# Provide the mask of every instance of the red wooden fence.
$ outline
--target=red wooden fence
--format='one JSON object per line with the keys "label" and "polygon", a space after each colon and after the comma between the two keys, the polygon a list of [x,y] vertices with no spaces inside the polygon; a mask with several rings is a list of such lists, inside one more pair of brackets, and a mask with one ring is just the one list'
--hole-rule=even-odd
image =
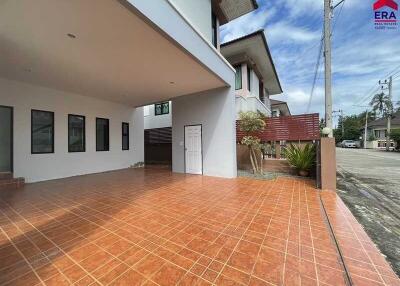
{"label": "red wooden fence", "polygon": [[[317,140],[320,139],[319,120],[319,116],[318,112],[313,114],[306,114],[291,116],[272,117],[266,118],[266,125],[265,130],[256,135],[263,141],[296,141],[300,140],[305,141]],[[239,121],[236,122],[237,136],[237,142],[240,142],[243,137],[245,136],[244,132],[240,131],[239,125]]]}

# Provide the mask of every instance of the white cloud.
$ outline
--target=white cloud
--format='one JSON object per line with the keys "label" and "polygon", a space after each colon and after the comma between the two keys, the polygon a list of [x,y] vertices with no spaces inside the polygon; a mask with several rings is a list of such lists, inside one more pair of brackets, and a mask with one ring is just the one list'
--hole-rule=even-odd
{"label": "white cloud", "polygon": [[[250,14],[224,26],[222,32],[225,41],[244,35],[264,27],[275,65],[284,91],[283,95],[273,97],[279,100],[287,100],[293,114],[305,113],[310,94],[318,52],[322,26],[323,0],[287,0],[277,1],[259,0],[260,12]],[[333,93],[334,109],[344,109],[346,114],[361,112],[364,108],[353,106],[355,104],[363,105],[368,104],[369,98],[363,100],[372,86],[377,86],[377,81],[400,64],[400,27],[395,31],[378,31],[374,29],[372,5],[373,1],[346,0],[340,16],[337,9],[333,22],[337,22],[332,39],[333,49],[332,53]],[[312,103],[311,112],[319,112],[323,118],[324,107],[323,58]],[[394,100],[400,100],[400,79],[394,85]]]}

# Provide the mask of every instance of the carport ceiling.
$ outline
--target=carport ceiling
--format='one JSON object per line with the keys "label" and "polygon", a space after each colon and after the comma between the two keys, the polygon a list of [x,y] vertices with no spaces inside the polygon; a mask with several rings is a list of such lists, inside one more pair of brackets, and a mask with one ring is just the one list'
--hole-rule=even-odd
{"label": "carport ceiling", "polygon": [[138,106],[187,94],[220,87],[227,85],[220,78],[203,66],[199,62],[134,12],[119,1],[101,0],[92,1],[72,0],[65,1],[43,0],[0,1],[0,77],[26,82],[131,105]]}

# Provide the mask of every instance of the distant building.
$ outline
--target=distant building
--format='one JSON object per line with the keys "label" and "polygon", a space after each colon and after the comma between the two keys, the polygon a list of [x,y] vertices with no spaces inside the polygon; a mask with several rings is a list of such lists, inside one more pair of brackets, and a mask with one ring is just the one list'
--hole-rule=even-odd
{"label": "distant building", "polygon": [[[367,148],[380,149],[386,149],[387,122],[387,118],[381,118],[368,123],[367,134]],[[391,122],[391,131],[396,129],[400,129],[400,110],[393,115]],[[394,141],[390,139],[390,148],[396,147]],[[362,132],[364,137],[364,127]]]}

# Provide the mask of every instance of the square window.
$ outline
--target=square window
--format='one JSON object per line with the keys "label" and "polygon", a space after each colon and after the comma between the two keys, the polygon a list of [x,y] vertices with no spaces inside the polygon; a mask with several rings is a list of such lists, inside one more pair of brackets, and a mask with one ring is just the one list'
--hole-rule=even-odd
{"label": "square window", "polygon": [[164,103],[159,103],[155,104],[155,114],[156,116],[161,115],[169,114],[169,102],[162,102]]}

